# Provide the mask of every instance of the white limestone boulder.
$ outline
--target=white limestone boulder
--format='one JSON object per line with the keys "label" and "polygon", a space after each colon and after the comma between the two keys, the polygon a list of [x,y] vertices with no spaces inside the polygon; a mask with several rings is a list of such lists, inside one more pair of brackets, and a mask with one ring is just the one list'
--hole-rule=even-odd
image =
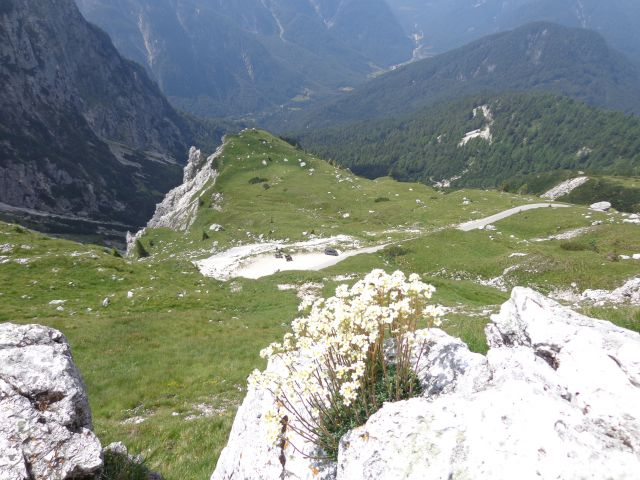
{"label": "white limestone boulder", "polygon": [[429,336],[423,347],[418,346],[414,349],[413,364],[424,391],[423,397],[459,392],[471,393],[481,388],[488,379],[489,373],[487,366],[486,358],[482,355],[470,352],[467,345],[459,339],[451,336],[438,328],[429,329]]}
{"label": "white limestone boulder", "polygon": [[338,463],[337,479],[505,479],[635,479],[640,471],[640,335],[575,313],[528,289],[517,288],[487,330],[490,351],[487,356],[487,367],[490,375],[482,386],[473,392],[458,392],[386,405],[363,426],[352,431],[343,438]]}
{"label": "white limestone boulder", "polygon": [[606,201],[601,201],[603,202],[598,202],[591,205],[590,207],[592,210],[601,211],[607,211],[611,209],[612,208],[612,204],[611,203]]}
{"label": "white limestone boulder", "polygon": [[[462,342],[437,329],[431,329],[427,352],[415,360],[417,373],[425,389],[425,396],[401,402],[388,403],[362,426],[343,436],[335,470],[325,469],[319,478],[392,480],[407,479],[462,480],[565,479],[636,480],[640,471],[640,335],[605,322],[580,315],[529,289],[516,288],[486,330],[490,350],[486,356],[471,353]],[[222,455],[212,479],[318,479],[311,460],[295,452],[287,452],[286,465],[296,465],[296,469],[286,469],[278,463],[278,452],[267,449],[260,433],[260,414],[274,401],[266,392],[249,392],[236,418],[229,443]]]}
{"label": "white limestone boulder", "polygon": [[21,326],[7,323],[0,325],[0,480],[41,480],[88,479],[97,475],[102,467],[101,444],[91,430],[91,414],[83,382],[73,362],[69,346],[64,336],[56,330],[36,325]]}
{"label": "white limestone boulder", "polygon": [[[270,447],[266,442],[266,433],[260,419],[274,404],[274,397],[267,391],[250,388],[244,401],[237,413],[227,446],[223,450],[211,480],[229,480],[240,478],[247,480],[269,479],[324,480],[335,479],[335,464],[313,460],[317,453],[314,445],[289,431],[294,440],[283,448]],[[418,345],[414,350],[413,359],[416,371],[426,394],[435,394],[454,391],[472,392],[488,375],[485,356],[471,353],[462,341],[448,335],[440,329],[431,329],[429,337],[424,349]],[[276,362],[270,362],[267,369],[273,372],[277,372],[283,367]],[[393,360],[393,353],[387,352],[389,360]],[[289,422],[295,421],[292,417]]]}
{"label": "white limestone boulder", "polygon": [[[268,390],[250,388],[236,415],[228,443],[221,454],[211,480],[233,480],[237,479],[250,480],[286,479],[307,480],[329,480],[335,478],[335,465],[316,461],[311,457],[317,457],[316,446],[290,431],[289,435],[291,442],[284,445],[272,446],[266,442],[267,437],[262,418],[274,405],[274,398]],[[279,373],[284,367],[279,361],[270,361],[267,370]],[[296,418],[290,418],[288,422],[296,422]]]}

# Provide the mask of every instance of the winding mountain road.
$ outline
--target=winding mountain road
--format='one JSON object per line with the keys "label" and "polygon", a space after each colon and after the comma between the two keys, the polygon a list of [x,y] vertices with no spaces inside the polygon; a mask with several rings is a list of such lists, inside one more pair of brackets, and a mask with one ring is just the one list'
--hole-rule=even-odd
{"label": "winding mountain road", "polygon": [[541,203],[537,204],[532,204],[519,206],[488,217],[463,223],[457,226],[458,229],[466,232],[486,227],[486,226],[498,221],[528,210],[543,208],[566,208],[570,206],[568,205],[551,203]]}

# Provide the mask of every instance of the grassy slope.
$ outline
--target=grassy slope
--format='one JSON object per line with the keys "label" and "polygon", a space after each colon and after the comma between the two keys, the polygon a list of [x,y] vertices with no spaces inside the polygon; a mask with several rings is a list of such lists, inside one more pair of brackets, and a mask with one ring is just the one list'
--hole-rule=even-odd
{"label": "grassy slope", "polygon": [[[331,278],[342,273],[361,275],[375,267],[418,272],[438,287],[436,301],[458,309],[448,317],[447,331],[463,337],[477,351],[485,349],[482,330],[488,318],[479,312],[495,308],[507,298],[507,294],[473,281],[498,276],[509,266],[522,265],[507,276],[508,283],[533,285],[544,291],[578,282],[580,288],[611,288],[640,271],[638,262],[607,260],[608,253],[640,253],[639,226],[618,224],[618,215],[593,214],[589,219],[585,207],[532,211],[498,222],[499,232],[465,232],[437,227],[484,216],[533,199],[490,191],[467,190],[444,195],[422,185],[358,179],[261,132],[250,131],[231,138],[222,160],[222,173],[214,190],[224,192],[223,212],[216,212],[204,201],[192,230],[184,235],[164,230],[150,231],[143,240],[153,256],[144,260],[120,259],[100,248],[54,239],[7,224],[0,224],[0,245],[9,244],[6,263],[0,265],[0,321],[47,324],[63,331],[68,337],[89,390],[96,430],[104,444],[121,439],[133,451],[141,454],[168,479],[208,479],[225,444],[237,406],[244,396],[245,380],[252,369],[264,366],[257,353],[268,343],[281,337],[295,316],[298,301],[294,292],[277,290],[280,283],[323,282],[326,296],[337,283]],[[371,242],[394,238],[403,241],[407,254],[390,259],[384,253],[354,257],[322,272],[285,272],[256,281],[240,280],[224,283],[201,277],[186,257],[204,257],[217,240],[222,248],[261,234],[277,238],[303,239],[303,230],[325,235],[348,233]],[[563,251],[560,241],[523,243],[567,229],[586,226],[598,218],[608,222],[576,240],[589,248],[582,251]],[[637,330],[640,325],[639,309],[595,309],[591,312]],[[184,420],[202,402],[218,410],[213,417]],[[211,238],[202,240],[202,231],[214,222],[225,225],[226,232],[209,233]],[[423,229],[423,234],[382,232],[406,225]],[[254,176],[266,177],[272,189],[248,183]],[[56,299],[68,300],[62,312],[47,303]],[[124,420],[138,416],[148,418],[143,424],[124,424]],[[103,297],[112,299],[108,308],[101,307]],[[528,253],[527,257],[509,257],[513,252]],[[383,195],[390,202],[374,202]],[[308,163],[304,168],[298,165],[299,158]],[[210,199],[211,186],[202,199]],[[463,197],[473,200],[463,207]]]}

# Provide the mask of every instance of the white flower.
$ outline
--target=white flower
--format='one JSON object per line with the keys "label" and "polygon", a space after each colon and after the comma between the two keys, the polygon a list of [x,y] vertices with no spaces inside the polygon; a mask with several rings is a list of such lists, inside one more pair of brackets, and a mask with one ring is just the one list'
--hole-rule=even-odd
{"label": "white flower", "polygon": [[347,298],[350,294],[348,285],[344,284],[341,285],[336,288],[335,296],[338,298]]}
{"label": "white flower", "polygon": [[324,408],[317,407],[341,404],[348,407],[361,400],[359,396],[367,384],[363,381],[371,362],[384,361],[384,340],[391,334],[399,344],[411,347],[427,338],[427,331],[413,331],[418,320],[425,317],[438,326],[444,310],[426,303],[436,289],[422,282],[419,275],[413,274],[407,278],[400,270],[391,274],[379,269],[371,272],[350,288],[346,285],[337,286],[334,298],[302,302],[299,309],[307,314],[292,321],[292,332],[285,335],[282,343],[273,343],[261,351],[261,357],[277,364],[275,371],[253,372],[249,379],[250,388],[269,390],[279,401],[275,410],[264,417],[265,433],[272,443],[286,439],[284,416],[313,439],[314,433],[312,428]]}
{"label": "white flower", "polygon": [[359,386],[357,382],[346,382],[341,386],[340,391],[340,395],[342,396],[344,405],[349,406],[357,397],[357,391]]}

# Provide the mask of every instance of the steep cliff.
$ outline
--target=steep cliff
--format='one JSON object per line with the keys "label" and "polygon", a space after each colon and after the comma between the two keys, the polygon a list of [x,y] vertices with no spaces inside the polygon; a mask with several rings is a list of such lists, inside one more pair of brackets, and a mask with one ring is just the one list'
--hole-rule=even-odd
{"label": "steep cliff", "polygon": [[70,230],[92,232],[105,227],[119,231],[144,224],[165,192],[179,182],[182,160],[193,139],[194,125],[175,111],[143,69],[120,56],[106,34],[84,20],[73,0],[4,0],[0,6],[0,145],[0,212],[15,217],[36,217],[38,228],[59,231]]}

